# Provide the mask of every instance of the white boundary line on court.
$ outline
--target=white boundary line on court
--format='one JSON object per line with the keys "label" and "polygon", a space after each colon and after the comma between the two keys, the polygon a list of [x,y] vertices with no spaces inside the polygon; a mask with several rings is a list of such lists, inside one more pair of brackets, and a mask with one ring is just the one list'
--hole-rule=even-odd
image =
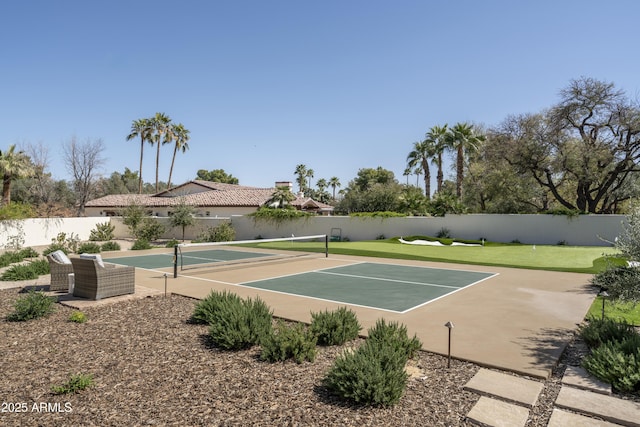
{"label": "white boundary line on court", "polygon": [[[448,288],[459,289],[459,287],[421,282],[405,281],[406,280],[391,279],[379,277],[375,277],[356,275],[330,272],[326,271],[318,270],[316,271],[312,271],[312,273],[324,274],[364,279],[377,280],[381,281],[394,282],[408,284],[422,285],[427,286]],[[340,266],[336,268],[341,268]]]}

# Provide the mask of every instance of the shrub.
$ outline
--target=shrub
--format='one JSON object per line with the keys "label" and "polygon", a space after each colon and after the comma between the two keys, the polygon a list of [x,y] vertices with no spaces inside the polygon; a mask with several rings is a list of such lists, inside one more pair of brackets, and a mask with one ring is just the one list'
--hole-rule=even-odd
{"label": "shrub", "polygon": [[155,219],[146,217],[142,220],[138,227],[136,231],[135,236],[138,240],[145,240],[149,242],[156,240],[161,237],[165,230],[165,226]]}
{"label": "shrub", "polygon": [[96,253],[100,253],[101,249],[100,245],[96,243],[92,242],[82,243],[78,248],[78,253],[90,253],[94,254]]}
{"label": "shrub", "polygon": [[80,323],[84,323],[87,321],[87,317],[84,312],[80,311],[75,311],[69,316],[68,320],[71,322]]}
{"label": "shrub", "polygon": [[631,301],[640,302],[640,268],[625,266],[616,266],[608,269],[593,276],[591,283],[606,290],[612,299],[619,299],[625,301]]}
{"label": "shrub", "polygon": [[591,374],[604,381],[611,384],[617,390],[629,392],[636,392],[640,391],[640,336],[632,337],[619,342],[607,342],[592,351],[583,361],[583,365]]}
{"label": "shrub", "polygon": [[238,297],[222,300],[220,305],[212,312],[209,318],[210,323],[209,334],[213,343],[224,350],[236,350],[245,349],[260,343],[271,331],[272,312],[260,298],[243,300]]}
{"label": "shrub", "polygon": [[202,242],[210,242],[229,241],[233,241],[235,238],[235,231],[233,227],[230,223],[225,222],[215,227],[208,227],[204,232],[200,234],[196,240]]}
{"label": "shrub", "polygon": [[284,361],[288,359],[294,359],[297,363],[301,363],[305,361],[314,362],[316,355],[316,337],[300,323],[290,326],[287,325],[280,319],[275,329],[261,340],[261,350],[260,359],[272,362]]}
{"label": "shrub", "polygon": [[94,385],[94,379],[92,374],[78,374],[76,375],[71,375],[68,382],[60,386],[52,386],[51,390],[55,394],[61,394],[76,393],[89,387]]}
{"label": "shrub", "polygon": [[1,254],[0,257],[0,267],[4,267],[8,266],[13,263],[20,262],[24,259],[20,252],[10,251]]}
{"label": "shrub", "polygon": [[334,363],[323,380],[323,384],[336,395],[353,401],[359,404],[367,405],[388,406],[396,404],[400,399],[406,387],[408,376],[404,369],[407,359],[405,354],[392,347],[377,344],[368,340],[355,351],[344,353],[336,359]]}
{"label": "shrub", "polygon": [[205,298],[196,304],[193,314],[191,315],[190,322],[200,324],[211,324],[213,314],[220,309],[222,305],[238,304],[242,303],[240,297],[235,294],[225,291],[221,292],[211,291]]}
{"label": "shrub", "polygon": [[17,264],[10,267],[0,276],[0,280],[14,281],[19,280],[33,280],[45,274],[49,274],[49,262],[40,258],[27,264]]}
{"label": "shrub", "polygon": [[174,248],[175,246],[176,245],[180,243],[179,241],[175,239],[170,239],[172,240],[167,241],[165,245],[166,248]]}
{"label": "shrub", "polygon": [[451,238],[451,233],[449,229],[444,227],[440,229],[436,235],[437,238],[447,238],[447,239]]}
{"label": "shrub", "polygon": [[51,245],[43,251],[43,255],[48,255],[48,254],[57,250],[61,250],[67,254],[77,251],[78,244],[79,242],[79,238],[76,234],[72,233],[67,236],[67,234],[61,231],[56,237],[52,239]]}
{"label": "shrub", "polygon": [[110,224],[108,221],[104,223],[97,223],[95,229],[90,231],[89,241],[108,241],[114,238],[114,234],[115,226]]}
{"label": "shrub", "polygon": [[343,306],[338,309],[330,312],[327,310],[317,313],[311,313],[312,319],[310,326],[310,330],[317,338],[318,345],[341,345],[350,340],[357,338],[361,327],[354,312]]}
{"label": "shrub", "polygon": [[121,247],[117,242],[109,241],[104,243],[100,246],[101,251],[117,251],[121,250]]}
{"label": "shrub", "polygon": [[133,244],[131,248],[131,250],[141,250],[152,249],[151,245],[147,240],[143,239],[137,239]]}
{"label": "shrub", "polygon": [[27,247],[19,251],[19,254],[21,258],[35,258],[39,256],[39,253],[31,247]]}
{"label": "shrub", "polygon": [[579,333],[587,345],[591,348],[596,348],[606,343],[622,341],[635,334],[631,326],[624,322],[619,322],[615,320],[606,318],[602,319],[591,318],[587,323],[580,326]]}
{"label": "shrub", "polygon": [[42,317],[49,315],[54,311],[54,304],[57,298],[46,296],[43,292],[37,291],[29,291],[27,295],[16,300],[14,307],[14,312],[7,315],[7,320],[12,321],[25,321]]}
{"label": "shrub", "polygon": [[376,343],[385,347],[389,347],[406,355],[407,358],[413,358],[422,345],[416,335],[409,340],[406,326],[398,324],[397,322],[390,322],[388,325],[384,319],[379,319],[374,327],[369,329],[367,341]]}

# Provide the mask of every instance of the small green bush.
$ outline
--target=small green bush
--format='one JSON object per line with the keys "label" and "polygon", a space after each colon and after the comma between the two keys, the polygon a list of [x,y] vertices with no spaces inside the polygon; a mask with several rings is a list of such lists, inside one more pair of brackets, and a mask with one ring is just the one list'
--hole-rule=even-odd
{"label": "small green bush", "polygon": [[317,341],[319,345],[327,346],[332,345],[342,345],[346,342],[357,338],[361,327],[354,312],[345,307],[341,307],[334,311],[325,310],[325,312],[311,313],[312,319],[310,326],[311,332],[317,337]]}
{"label": "small green bush", "polygon": [[167,241],[165,245],[166,248],[174,248],[175,246],[176,245],[180,243],[179,241],[175,239],[170,239],[172,240]]}
{"label": "small green bush", "polygon": [[219,310],[222,305],[229,305],[242,304],[241,299],[238,295],[225,291],[221,292],[211,291],[205,298],[197,303],[189,321],[192,323],[201,324],[211,324],[213,314]]}
{"label": "small green bush", "polygon": [[640,302],[640,268],[625,266],[617,266],[609,268],[604,271],[594,275],[591,281],[592,284],[606,290],[612,300],[619,299],[623,301],[631,301]]}
{"label": "small green bush", "polygon": [[106,222],[104,223],[97,223],[95,229],[90,231],[89,241],[108,241],[114,238],[115,226],[110,224],[110,222]]}
{"label": "small green bush", "polygon": [[613,342],[619,342],[624,340],[635,334],[632,327],[626,323],[607,318],[603,319],[595,318],[590,318],[588,322],[579,327],[579,334],[585,342],[590,348],[596,348],[606,343]]}
{"label": "small green bush", "polygon": [[355,351],[344,353],[336,359],[334,363],[323,380],[323,384],[332,392],[338,396],[355,402],[359,404],[371,406],[390,406],[398,403],[403,394],[409,377],[404,368],[407,360],[406,354],[393,347],[381,345],[368,340]]}
{"label": "small green bush", "polygon": [[100,246],[101,251],[105,252],[108,251],[117,251],[121,250],[121,247],[117,242],[109,241],[104,243]]}
{"label": "small green bush", "polygon": [[142,239],[137,239],[133,244],[131,248],[131,250],[141,250],[152,249],[152,245],[150,244],[148,240]]}
{"label": "small green bush", "polygon": [[69,316],[68,320],[71,322],[78,323],[84,323],[87,321],[87,317],[85,313],[81,311],[75,311]]}
{"label": "small green bush", "polygon": [[628,392],[640,392],[640,335],[633,338],[628,338],[620,342],[607,342],[592,351],[583,361],[583,365],[591,374],[604,381],[611,384],[617,390]]}
{"label": "small green bush", "polygon": [[100,245],[96,243],[92,242],[89,242],[79,245],[78,250],[77,248],[78,253],[89,253],[91,254],[100,253],[101,249]]}
{"label": "small green bush", "polygon": [[94,380],[92,374],[79,374],[75,375],[71,375],[69,381],[63,385],[57,386],[52,386],[51,390],[53,393],[58,395],[63,394],[76,393],[94,385]]}
{"label": "small green bush", "polygon": [[79,244],[79,236],[71,232],[67,237],[67,233],[61,232],[56,237],[52,239],[52,244],[43,251],[43,255],[48,255],[48,254],[57,250],[62,250],[66,254],[77,252],[78,242]]}
{"label": "small green bush", "polygon": [[215,345],[225,350],[238,350],[245,349],[260,343],[272,330],[272,314],[269,308],[260,298],[243,300],[239,298],[222,300],[221,304],[212,312],[209,318],[210,322],[209,334],[212,341]]}
{"label": "small green bush", "polygon": [[1,254],[0,256],[0,268],[3,267],[9,266],[9,265],[14,263],[21,262],[24,258],[20,252],[10,251]]}
{"label": "small green bush", "polygon": [[43,250],[43,255],[45,256],[49,254],[58,250],[60,250],[64,252],[64,253],[68,255],[70,251],[69,250],[66,246],[61,244],[55,243],[53,243]]}
{"label": "small green bush", "polygon": [[416,335],[410,339],[407,334],[407,327],[396,322],[391,322],[387,324],[384,319],[379,319],[376,323],[376,325],[368,330],[368,336],[367,341],[378,343],[380,345],[390,347],[406,355],[407,358],[413,358],[422,345]]}
{"label": "small green bush", "polygon": [[224,222],[216,227],[209,227],[203,232],[199,235],[195,241],[202,242],[209,242],[232,241],[235,239],[235,230],[231,224],[231,223]]}
{"label": "small green bush", "polygon": [[20,257],[24,259],[25,258],[35,258],[39,256],[39,253],[31,247],[27,247],[20,250],[19,253]]}
{"label": "small green bush", "polygon": [[261,341],[261,351],[260,358],[273,363],[289,359],[293,359],[298,363],[302,363],[305,361],[314,362],[316,355],[316,338],[301,322],[291,326],[286,325],[282,320],[279,320],[276,328]]}
{"label": "small green bush", "polygon": [[42,317],[47,316],[55,310],[54,304],[57,298],[46,296],[43,292],[37,291],[29,291],[27,295],[18,299],[14,304],[14,311],[8,315],[6,319],[9,321],[25,321]]}
{"label": "small green bush", "polygon": [[7,281],[13,281],[30,280],[38,278],[41,275],[49,274],[50,273],[48,261],[40,259],[41,260],[35,260],[28,263],[12,265],[9,269],[5,270],[3,274],[0,276],[0,280]]}
{"label": "small green bush", "polygon": [[164,225],[154,218],[144,217],[136,230],[135,237],[139,240],[145,240],[148,242],[154,241],[161,237],[165,230]]}

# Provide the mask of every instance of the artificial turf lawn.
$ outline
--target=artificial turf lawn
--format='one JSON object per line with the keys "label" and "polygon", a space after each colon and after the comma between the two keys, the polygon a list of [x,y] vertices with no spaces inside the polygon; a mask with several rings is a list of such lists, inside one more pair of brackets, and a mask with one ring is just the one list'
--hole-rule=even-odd
{"label": "artificial turf lawn", "polygon": [[[608,318],[618,320],[623,320],[632,325],[640,325],[640,304],[634,304],[631,302],[616,302],[608,300],[605,300],[605,317]],[[602,297],[597,297],[590,308],[586,317],[589,318],[593,317],[599,319],[602,317]]]}
{"label": "artificial turf lawn", "polygon": [[[533,269],[594,274],[604,270],[609,262],[619,263],[618,261],[609,257],[616,252],[612,247],[585,247],[550,245],[533,245],[489,243],[479,247],[455,246],[435,246],[402,244],[396,239],[349,242],[329,242],[329,254],[333,254],[442,262]],[[296,250],[318,251],[325,246],[323,242],[309,242],[308,244],[296,246]],[[287,243],[263,243],[258,246],[287,249]]]}

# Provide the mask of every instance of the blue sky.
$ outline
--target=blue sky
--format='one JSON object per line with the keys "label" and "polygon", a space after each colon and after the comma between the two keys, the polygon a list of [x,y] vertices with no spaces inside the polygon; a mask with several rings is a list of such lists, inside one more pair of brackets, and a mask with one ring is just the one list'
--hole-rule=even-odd
{"label": "blue sky", "polygon": [[[106,144],[104,174],[138,168],[139,141],[125,141],[133,120],[164,112],[191,131],[190,150],[177,156],[173,182],[194,179],[197,169],[222,169],[238,178],[241,184],[269,188],[277,180],[294,180],[295,165],[302,163],[315,170],[315,179],[339,176],[344,188],[360,168],[381,166],[393,171],[402,183],[407,153],[431,126],[467,121],[493,127],[512,114],[537,112],[558,102],[558,91],[574,79],[584,76],[611,81],[633,98],[640,93],[637,19],[640,14],[640,2],[631,0],[533,1],[361,1],[159,1],[53,1],[5,0],[0,3],[0,51],[2,62],[0,85],[0,150],[13,143],[43,143],[50,147],[50,170],[57,179],[68,179],[60,154],[62,145],[74,135],[80,140],[101,138]],[[147,182],[155,181],[155,152],[147,144],[142,175]],[[160,178],[166,182],[172,151],[167,145],[161,152]]]}

